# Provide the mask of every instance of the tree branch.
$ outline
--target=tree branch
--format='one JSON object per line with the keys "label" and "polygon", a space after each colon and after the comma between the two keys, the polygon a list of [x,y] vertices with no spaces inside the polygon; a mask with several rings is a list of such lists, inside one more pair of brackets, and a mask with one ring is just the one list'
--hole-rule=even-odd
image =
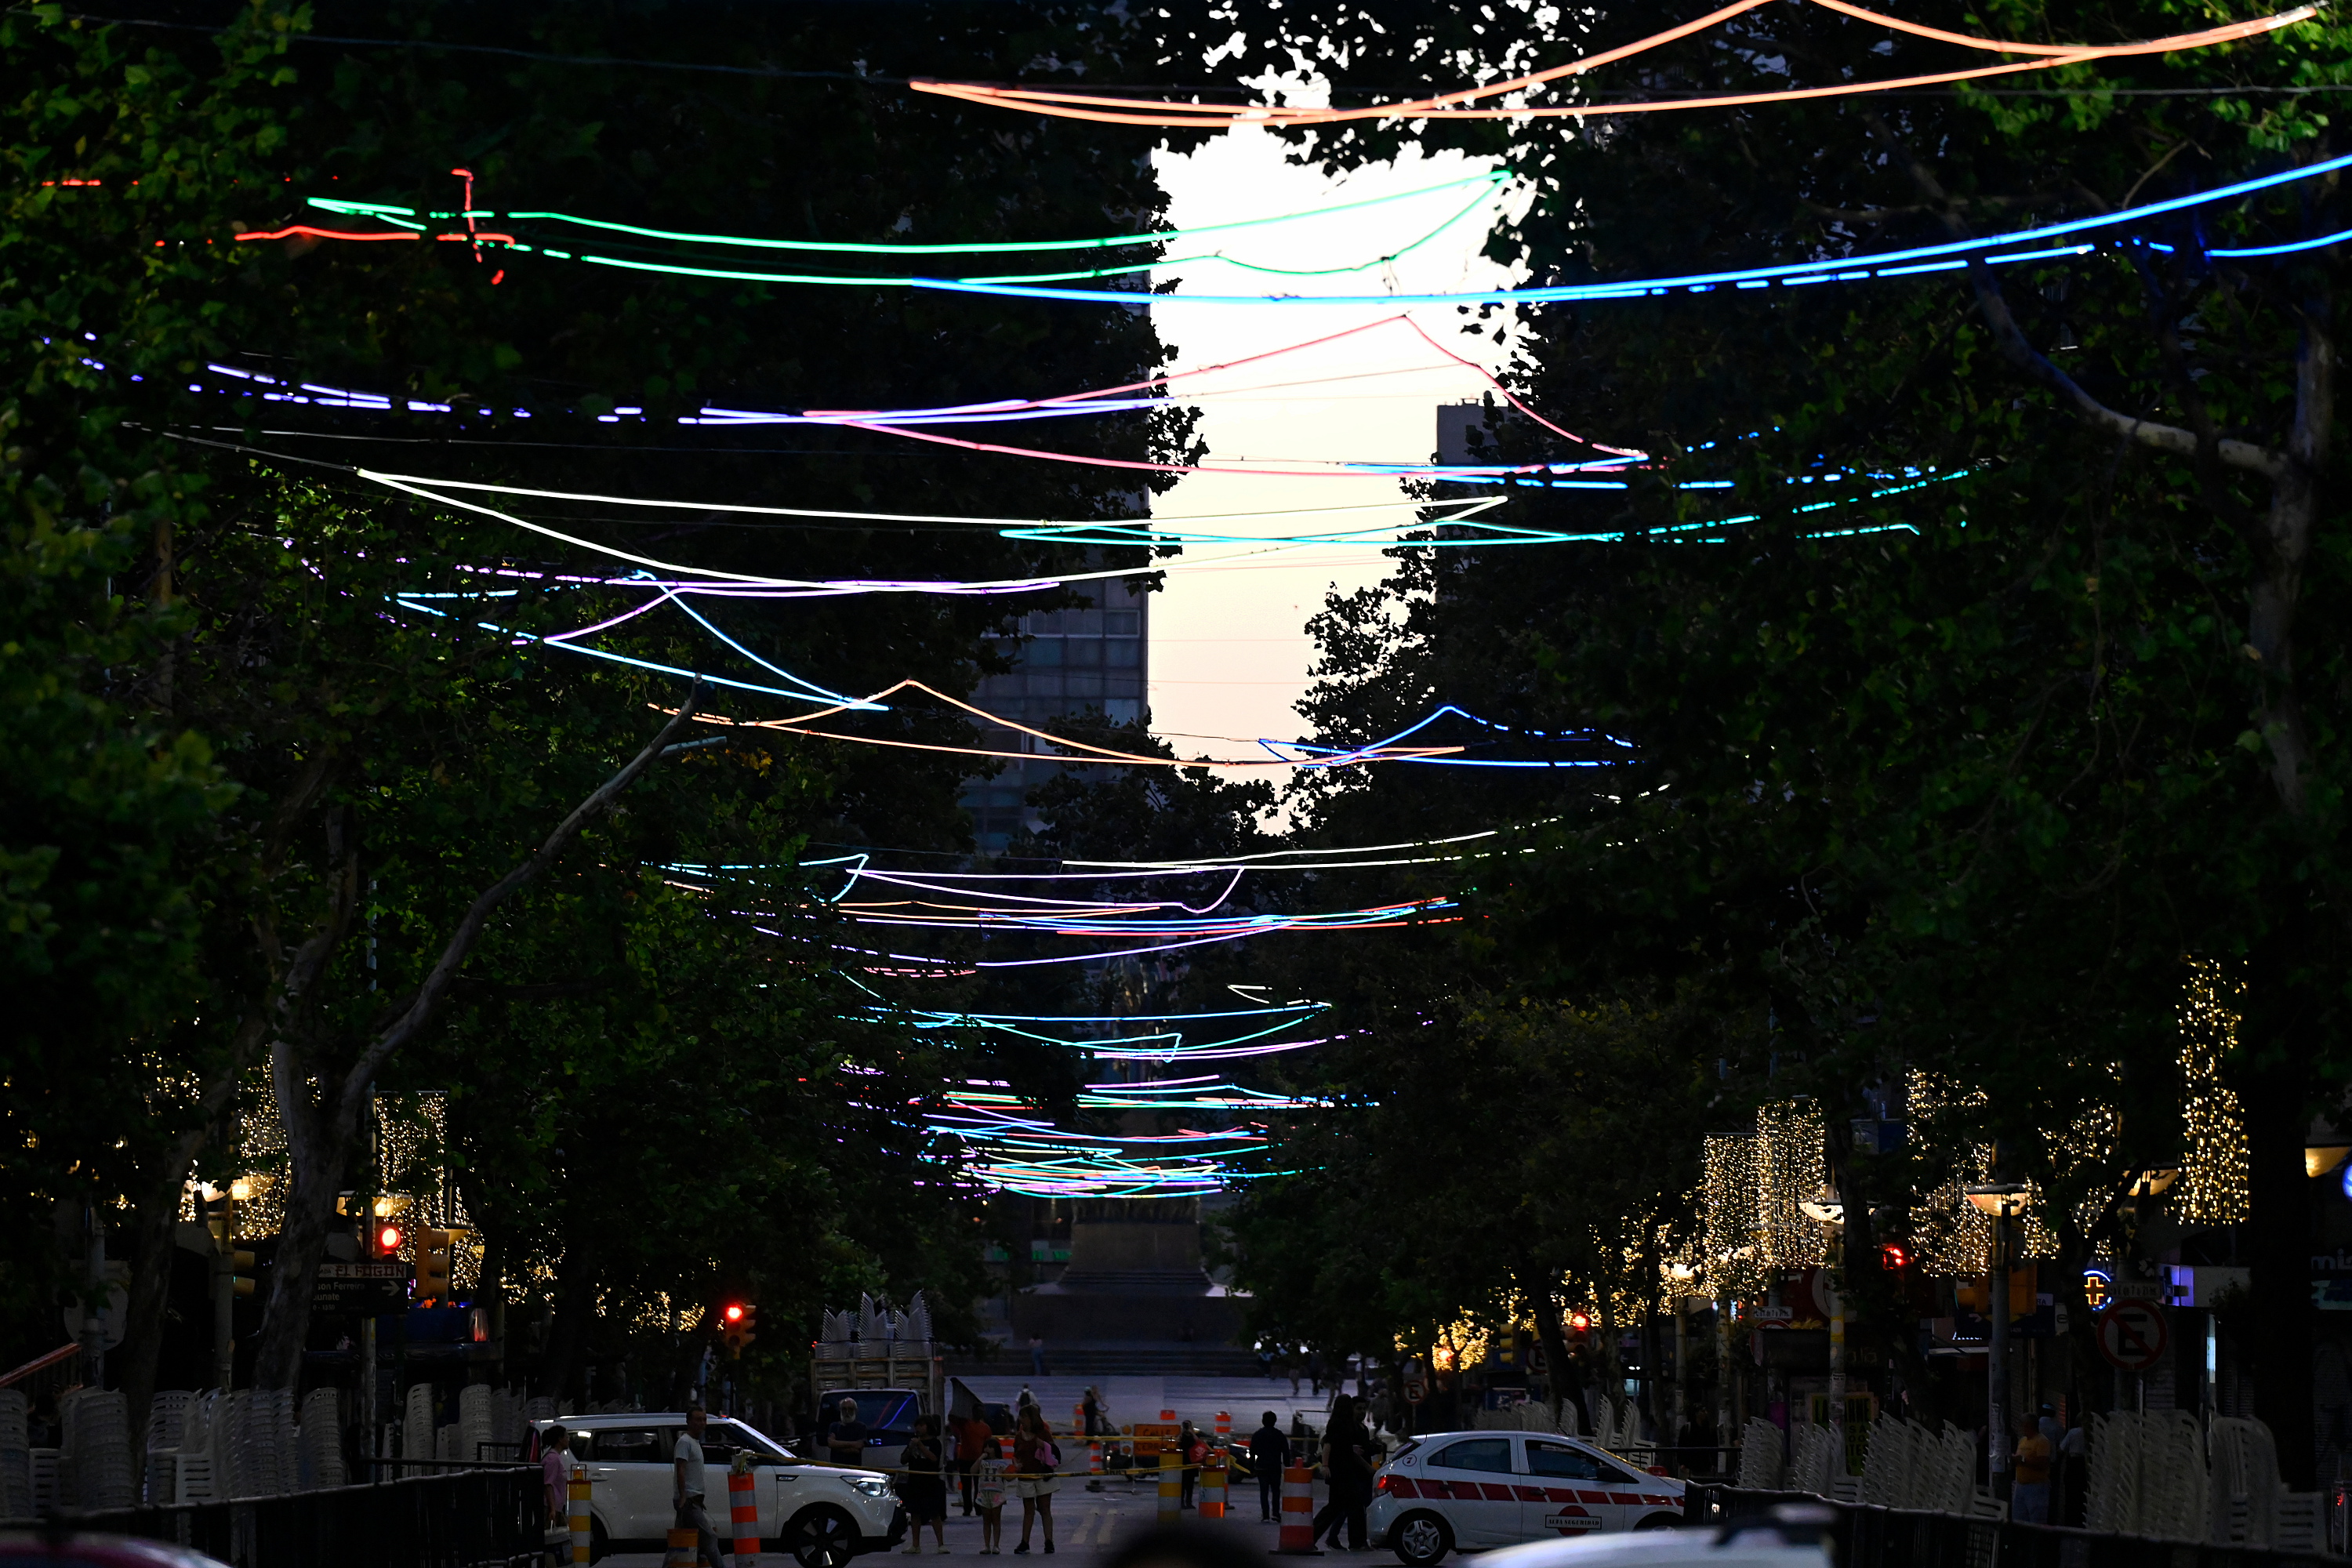
{"label": "tree branch", "polygon": [[446,995],[468,953],[494,911],[510,895],[545,871],[590,822],[609,808],[662,754],[674,736],[690,721],[698,703],[702,684],[698,679],[670,721],[649,744],[575,808],[534,853],[476,899],[459,922],[409,1006],[377,1036],[345,1076],[338,1111],[345,1121],[357,1114],[360,1100],[387,1058],[427,1025]]}

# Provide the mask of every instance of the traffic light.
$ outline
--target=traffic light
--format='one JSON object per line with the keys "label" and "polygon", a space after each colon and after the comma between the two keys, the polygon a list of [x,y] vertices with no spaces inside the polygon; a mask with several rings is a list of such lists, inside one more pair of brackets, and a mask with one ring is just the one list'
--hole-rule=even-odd
{"label": "traffic light", "polygon": [[223,1265],[228,1275],[232,1292],[236,1296],[248,1297],[254,1294],[256,1287],[253,1272],[256,1267],[256,1254],[249,1250],[237,1249],[232,1247],[223,1254]]}
{"label": "traffic light", "polygon": [[1883,1268],[1889,1272],[1899,1273],[1910,1265],[1911,1256],[1907,1248],[1898,1242],[1886,1242],[1881,1248]]}
{"label": "traffic light", "polygon": [[720,1311],[721,1337],[733,1357],[740,1358],[745,1347],[756,1339],[757,1306],[749,1303],[730,1302],[722,1306]]}
{"label": "traffic light", "polygon": [[444,1230],[422,1229],[416,1233],[415,1276],[418,1301],[445,1301],[451,1296],[451,1254],[453,1233]]}
{"label": "traffic light", "polygon": [[1588,1340],[1591,1325],[1591,1314],[1580,1311],[1570,1314],[1568,1324],[1570,1333],[1572,1343],[1581,1344]]}
{"label": "traffic light", "polygon": [[401,1252],[405,1237],[403,1228],[395,1223],[381,1220],[374,1223],[370,1238],[373,1256],[379,1258],[396,1258]]}

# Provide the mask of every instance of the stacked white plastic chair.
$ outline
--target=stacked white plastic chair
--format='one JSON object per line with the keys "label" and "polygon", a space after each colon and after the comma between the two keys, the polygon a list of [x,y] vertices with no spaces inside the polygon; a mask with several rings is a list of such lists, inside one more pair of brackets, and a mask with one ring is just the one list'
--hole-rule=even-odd
{"label": "stacked white plastic chair", "polygon": [[2253,1419],[2223,1417],[2213,1420],[2210,1433],[2210,1460],[2207,1540],[2214,1544],[2271,1547],[2277,1542],[2278,1505],[2283,1489],[2279,1479],[2274,1441],[2265,1425]]}
{"label": "stacked white plastic chair", "polygon": [[1914,1481],[1912,1507],[1955,1513],[1970,1512],[1974,1492],[1977,1449],[1975,1435],[1947,1422],[1935,1445],[1925,1481]]}
{"label": "stacked white plastic chair", "polygon": [[522,1419],[526,1425],[539,1422],[554,1420],[557,1416],[557,1403],[551,1396],[539,1395],[523,1400],[521,1407]]}
{"label": "stacked white plastic chair", "polygon": [[468,1463],[481,1462],[489,1453],[486,1447],[497,1438],[494,1392],[488,1384],[473,1384],[461,1388],[459,1399],[456,1458]]}
{"label": "stacked white plastic chair", "polygon": [[[436,1457],[432,1386],[419,1382],[409,1388],[404,1409],[402,1456],[409,1459],[427,1459]],[[419,1475],[430,1473],[427,1468],[406,1469],[405,1474]]]}
{"label": "stacked white plastic chair", "polygon": [[152,1395],[143,1447],[143,1500],[152,1505],[175,1502],[178,1490],[178,1451],[184,1440],[187,1412],[195,1396],[185,1390],[157,1391]]}
{"label": "stacked white plastic chair", "polygon": [[501,1446],[499,1451],[501,1457],[510,1459],[520,1458],[528,1436],[524,1403],[521,1397],[510,1390],[501,1388],[493,1392],[491,1422],[492,1440]]}
{"label": "stacked white plastic chair", "polygon": [[857,1327],[859,1340],[869,1342],[879,1342],[885,1337],[887,1330],[884,1317],[870,1293],[861,1293]]}
{"label": "stacked white plastic chair", "polygon": [[908,1330],[902,1337],[918,1342],[928,1342],[933,1337],[930,1312],[923,1292],[918,1289],[911,1298],[903,1317]]}
{"label": "stacked white plastic chair", "polygon": [[1891,1508],[1909,1508],[1916,1466],[1914,1448],[1914,1434],[1919,1430],[1899,1416],[1882,1415],[1872,1429],[1860,1480],[1859,1501]]}
{"label": "stacked white plastic chair", "polygon": [[226,1479],[216,1453],[216,1431],[223,1396],[216,1391],[205,1391],[193,1395],[184,1414],[181,1440],[172,1462],[173,1487],[172,1500],[183,1503],[209,1500],[223,1495],[222,1485]]}
{"label": "stacked white plastic chair", "polygon": [[1843,1447],[1835,1430],[1809,1421],[1791,1424],[1787,1489],[1808,1491],[1825,1498],[1832,1496],[1835,1483],[1843,1474]]}
{"label": "stacked white plastic chair", "polygon": [[300,1458],[299,1486],[304,1490],[344,1486],[348,1480],[341,1439],[341,1403],[335,1389],[320,1387],[303,1398],[301,1418],[298,1430]]}
{"label": "stacked white plastic chair", "polygon": [[1782,1432],[1776,1425],[1761,1417],[1750,1417],[1743,1430],[1738,1480],[1740,1489],[1754,1490],[1782,1490],[1787,1473],[1784,1462]]}
{"label": "stacked white plastic chair", "polygon": [[139,1477],[133,1469],[126,1401],[121,1392],[84,1389],[69,1392],[59,1403],[64,1436],[60,1453],[61,1490],[71,1506],[86,1510],[127,1508],[136,1501]]}
{"label": "stacked white plastic chair", "polygon": [[34,1492],[27,1400],[20,1390],[0,1388],[0,1519],[25,1520],[36,1517],[37,1510]]}

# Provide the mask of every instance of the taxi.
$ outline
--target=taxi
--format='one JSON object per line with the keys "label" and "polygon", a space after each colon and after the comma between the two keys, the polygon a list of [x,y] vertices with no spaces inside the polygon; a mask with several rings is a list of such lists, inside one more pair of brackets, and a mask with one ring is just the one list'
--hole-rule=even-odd
{"label": "taxi", "polygon": [[1657,1530],[1681,1524],[1684,1482],[1646,1473],[1580,1439],[1535,1432],[1475,1431],[1427,1435],[1405,1440],[1378,1472],[1367,1521],[1373,1543],[1387,1545],[1408,1568],[1427,1568],[1454,1550],[1474,1551],[1607,1532]]}

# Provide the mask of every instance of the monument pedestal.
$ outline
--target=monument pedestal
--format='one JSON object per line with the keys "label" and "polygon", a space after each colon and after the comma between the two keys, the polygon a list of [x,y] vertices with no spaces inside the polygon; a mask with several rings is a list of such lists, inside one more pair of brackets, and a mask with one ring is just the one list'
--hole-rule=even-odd
{"label": "monument pedestal", "polygon": [[1010,1307],[1015,1348],[1034,1335],[1047,1342],[1049,1361],[1057,1351],[1084,1352],[1086,1341],[1216,1347],[1233,1344],[1242,1329],[1242,1301],[1213,1284],[1202,1265],[1199,1201],[1189,1198],[1081,1200],[1072,1219],[1069,1259],[1059,1280],[1015,1294]]}

